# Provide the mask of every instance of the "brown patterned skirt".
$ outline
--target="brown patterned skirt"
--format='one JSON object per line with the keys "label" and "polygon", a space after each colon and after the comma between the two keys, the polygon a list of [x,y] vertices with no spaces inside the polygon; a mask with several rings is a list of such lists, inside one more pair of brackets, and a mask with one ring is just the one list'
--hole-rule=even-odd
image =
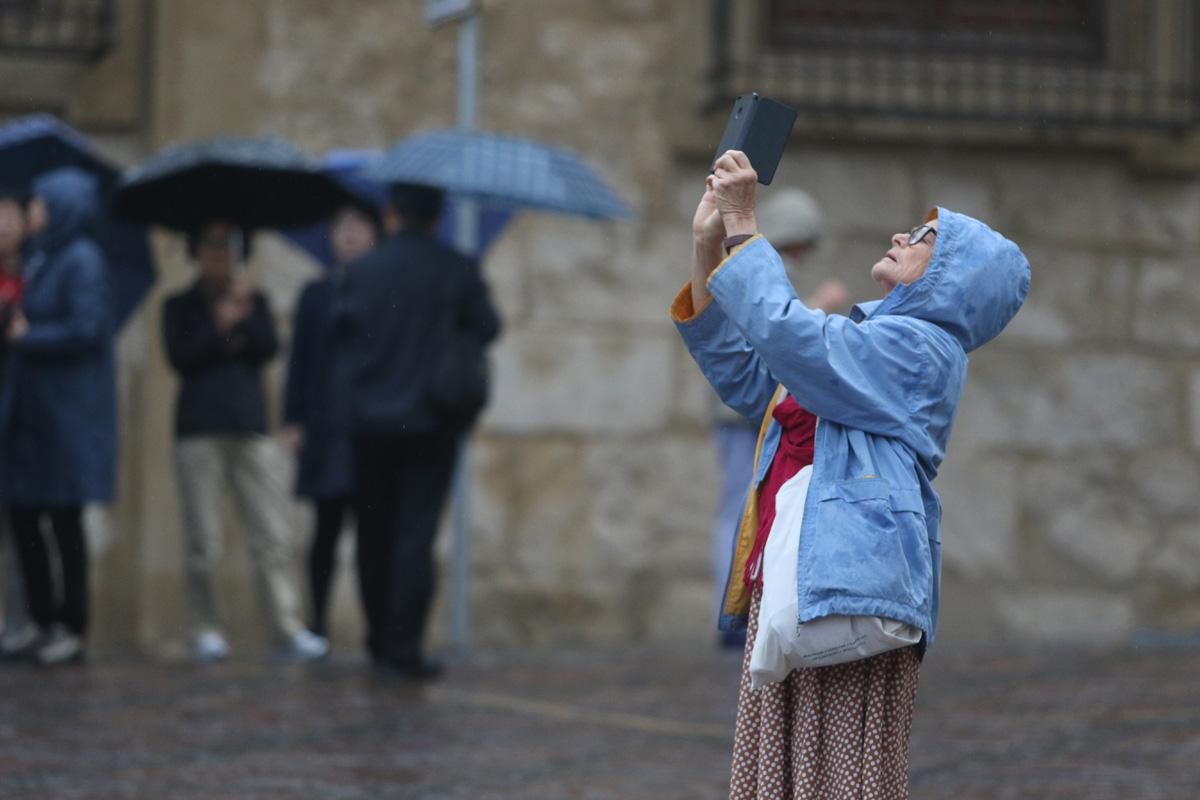
{"label": "brown patterned skirt", "polygon": [[901,800],[908,797],[908,751],[920,664],[913,648],[909,647],[847,664],[792,671],[785,680],[752,691],[749,670],[750,656],[756,634],[761,591],[755,591],[752,601],[739,698],[730,792],[730,800]]}

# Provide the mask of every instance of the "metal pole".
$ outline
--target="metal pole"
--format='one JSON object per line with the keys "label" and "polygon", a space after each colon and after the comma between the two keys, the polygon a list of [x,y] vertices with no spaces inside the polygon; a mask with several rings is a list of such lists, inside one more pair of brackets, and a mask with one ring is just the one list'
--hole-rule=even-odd
{"label": "metal pole", "polygon": [[[470,519],[470,477],[471,455],[468,437],[464,437],[459,449],[453,485],[453,539],[452,586],[450,616],[450,644],[457,657],[466,656],[470,646],[470,576],[471,554]],[[458,47],[458,127],[464,130],[473,130],[477,123],[478,59],[480,16],[475,9],[461,22]],[[479,234],[479,209],[476,200],[458,198],[456,202],[456,244],[461,252],[474,256],[478,252]]]}

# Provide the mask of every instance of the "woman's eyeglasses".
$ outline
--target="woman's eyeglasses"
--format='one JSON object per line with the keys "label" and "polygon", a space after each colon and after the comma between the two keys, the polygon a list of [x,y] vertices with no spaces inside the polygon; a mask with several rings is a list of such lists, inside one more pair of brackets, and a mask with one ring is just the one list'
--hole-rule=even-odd
{"label": "woman's eyeglasses", "polygon": [[924,224],[915,227],[909,231],[907,244],[911,247],[916,245],[922,242],[931,234],[936,237],[937,229],[928,224]]}

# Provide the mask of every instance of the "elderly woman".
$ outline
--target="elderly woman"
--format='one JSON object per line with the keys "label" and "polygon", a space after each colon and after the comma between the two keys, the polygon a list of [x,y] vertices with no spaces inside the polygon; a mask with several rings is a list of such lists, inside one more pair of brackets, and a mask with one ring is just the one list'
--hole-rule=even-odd
{"label": "elderly woman", "polygon": [[[755,213],[756,174],[744,154],[732,150],[718,159],[695,216],[692,278],[672,304],[672,316],[693,357],[726,404],[761,424],[754,480],[743,515],[721,618],[722,629],[749,628],[732,767],[731,798],[906,798],[908,746],[921,657],[935,636],[939,597],[941,505],[931,485],[943,458],[966,374],[967,354],[999,334],[1020,308],[1030,283],[1029,264],[1015,245],[973,218],[939,208],[912,231],[896,234],[871,273],[885,298],[855,307],[849,318],[807,309],[793,291],[776,250],[757,233]],[[837,665],[792,669],[783,680],[752,690],[750,667],[762,594],[762,559],[775,519],[775,500],[781,486],[805,467],[812,471],[799,533],[796,579],[798,623],[837,617],[877,618],[901,623],[917,635],[917,643]]]}

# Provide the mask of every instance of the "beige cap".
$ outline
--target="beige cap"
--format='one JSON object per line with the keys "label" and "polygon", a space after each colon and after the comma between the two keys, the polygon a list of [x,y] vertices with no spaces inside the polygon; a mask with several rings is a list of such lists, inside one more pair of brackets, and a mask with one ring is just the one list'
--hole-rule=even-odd
{"label": "beige cap", "polygon": [[816,243],[821,235],[822,215],[816,202],[807,192],[792,188],[781,188],[771,192],[760,205],[756,213],[758,229],[774,246],[779,247]]}

